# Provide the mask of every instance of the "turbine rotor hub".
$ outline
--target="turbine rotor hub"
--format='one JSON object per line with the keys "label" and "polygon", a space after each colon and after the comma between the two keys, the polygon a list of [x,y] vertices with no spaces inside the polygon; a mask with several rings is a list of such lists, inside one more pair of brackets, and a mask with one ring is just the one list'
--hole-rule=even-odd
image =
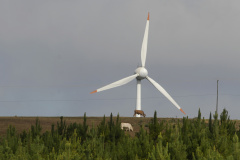
{"label": "turbine rotor hub", "polygon": [[136,69],[135,72],[135,73],[140,75],[137,77],[136,78],[140,80],[143,79],[145,79],[147,77],[148,73],[148,72],[144,67],[140,67]]}

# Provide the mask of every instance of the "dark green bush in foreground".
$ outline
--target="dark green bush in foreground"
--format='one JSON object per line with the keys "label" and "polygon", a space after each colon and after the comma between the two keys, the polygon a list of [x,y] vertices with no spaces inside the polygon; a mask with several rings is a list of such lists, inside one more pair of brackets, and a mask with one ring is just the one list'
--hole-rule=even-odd
{"label": "dark green bush in foreground", "polygon": [[113,159],[135,159],[151,159],[155,160],[182,159],[200,160],[204,159],[217,160],[219,159],[240,160],[239,130],[237,131],[235,127],[235,122],[230,120],[227,110],[224,109],[220,116],[219,121],[217,113],[212,117],[211,113],[207,124],[203,118],[202,120],[200,109],[198,113],[198,118],[191,120],[185,117],[180,121],[174,120],[170,122],[158,121],[156,111],[154,117],[148,125],[149,131],[145,130],[143,125],[135,137],[131,137],[120,129],[120,120],[119,115],[114,123],[111,113],[110,119],[107,123],[104,116],[100,124],[96,127],[89,127],[86,122],[87,118],[85,113],[83,124],[74,123],[66,126],[62,116],[56,127],[53,124],[51,131],[41,132],[41,128],[39,120],[37,118],[35,126],[31,126],[31,129],[18,134],[13,126],[9,126],[6,137],[2,138],[0,142],[0,160],[25,160],[29,159],[34,160],[42,159],[61,160],[69,160],[96,159],[100,160]]}

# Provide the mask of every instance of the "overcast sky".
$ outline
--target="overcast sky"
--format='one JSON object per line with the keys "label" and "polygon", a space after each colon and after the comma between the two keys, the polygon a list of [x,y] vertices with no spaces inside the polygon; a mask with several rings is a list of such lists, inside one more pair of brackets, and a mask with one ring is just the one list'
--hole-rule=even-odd
{"label": "overcast sky", "polygon": [[[240,0],[203,0],[199,1],[191,0],[155,0],[151,1],[133,0],[110,1],[106,0],[96,1],[48,1],[44,0],[40,1],[27,0],[17,1],[2,0],[0,5],[0,116],[83,116],[84,112],[89,116],[109,116],[111,112],[115,115],[126,116],[132,116],[136,103],[136,80],[131,82],[124,86],[94,94],[88,94],[92,91],[123,78],[132,75],[134,71],[140,64],[140,53],[148,12],[150,12],[150,23],[146,66],[150,77],[163,86],[182,108],[190,118],[196,117],[199,107],[204,118],[209,118],[210,112],[214,113],[216,106],[216,98],[217,80],[219,80],[219,113],[226,107],[231,119],[240,119],[240,62],[240,30]],[[150,117],[157,111],[159,117],[183,117],[184,115],[156,89],[146,80],[142,80],[142,110]]]}

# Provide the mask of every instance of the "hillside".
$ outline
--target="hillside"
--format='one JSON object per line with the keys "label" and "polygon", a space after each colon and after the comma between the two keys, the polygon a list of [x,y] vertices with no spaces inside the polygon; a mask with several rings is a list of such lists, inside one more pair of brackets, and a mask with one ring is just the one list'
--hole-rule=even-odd
{"label": "hillside", "polygon": [[[58,121],[59,123],[61,118],[57,117],[0,117],[0,136],[2,136],[6,135],[6,132],[9,125],[15,126],[16,129],[18,133],[20,133],[24,130],[28,131],[31,127],[31,125],[35,125],[36,119],[37,118],[38,118],[42,127],[42,132],[49,131],[51,130],[51,126],[53,123],[56,127]],[[134,136],[136,132],[138,132],[140,128],[141,124],[142,125],[147,129],[149,128],[147,127],[149,122],[152,118],[148,117],[146,118],[126,117],[120,117],[121,122],[131,123],[133,127],[134,131],[132,132],[125,132],[133,136]],[[102,121],[103,117],[87,117],[87,123],[91,129],[92,126],[95,127]],[[65,120],[67,124],[74,123],[74,122],[78,123],[82,123],[83,121],[83,117],[63,117],[63,120]],[[179,119],[181,123],[181,118],[158,118],[158,121],[166,121],[174,123],[178,121]],[[240,120],[236,120],[236,128],[239,129],[240,124]],[[108,121],[110,117],[106,117],[106,121]],[[114,122],[116,119],[116,117],[113,117]],[[208,120],[206,120],[206,123],[208,123]]]}
{"label": "hillside", "polygon": [[[38,118],[42,127],[42,132],[44,132],[48,130],[50,131],[51,130],[51,126],[53,123],[56,127],[58,121],[59,123],[61,118],[57,117],[0,117],[0,136],[4,136],[6,133],[7,129],[9,125],[15,126],[16,130],[20,133],[24,130],[28,131],[31,127],[31,125],[35,125],[36,119],[37,118]],[[132,136],[136,135],[134,134],[139,131],[141,125],[143,125],[147,130],[147,125],[152,118],[146,118],[126,117],[120,117],[121,122],[131,123],[133,127],[134,131],[132,132],[126,132]],[[87,123],[91,129],[92,126],[95,127],[102,121],[103,117],[87,117]],[[67,124],[74,123],[74,122],[78,123],[82,123],[83,121],[83,117],[63,117],[63,120],[65,120]],[[168,121],[177,121],[177,119],[167,118],[158,118],[160,122],[161,121],[163,120]],[[110,117],[106,117],[106,121],[108,121]],[[116,119],[116,117],[113,117],[114,122]]]}

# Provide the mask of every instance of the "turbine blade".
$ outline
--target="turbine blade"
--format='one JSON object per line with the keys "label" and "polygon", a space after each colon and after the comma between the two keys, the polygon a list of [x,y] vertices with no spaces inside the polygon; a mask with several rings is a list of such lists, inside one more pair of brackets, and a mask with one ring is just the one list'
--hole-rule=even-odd
{"label": "turbine blade", "polygon": [[134,75],[124,78],[118,81],[112,83],[96,90],[90,93],[90,94],[102,91],[113,88],[121,86],[128,83],[134,79],[138,76],[138,74],[134,74]]}
{"label": "turbine blade", "polygon": [[149,12],[148,14],[148,18],[147,19],[145,31],[143,41],[142,43],[141,56],[142,67],[145,67],[146,58],[147,52],[147,47],[148,39],[149,25]]}
{"label": "turbine blade", "polygon": [[147,76],[146,78],[152,83],[152,85],[156,87],[163,95],[177,107],[182,113],[186,114],[182,109],[175,101],[167,92],[165,89],[152,79],[151,78]]}

